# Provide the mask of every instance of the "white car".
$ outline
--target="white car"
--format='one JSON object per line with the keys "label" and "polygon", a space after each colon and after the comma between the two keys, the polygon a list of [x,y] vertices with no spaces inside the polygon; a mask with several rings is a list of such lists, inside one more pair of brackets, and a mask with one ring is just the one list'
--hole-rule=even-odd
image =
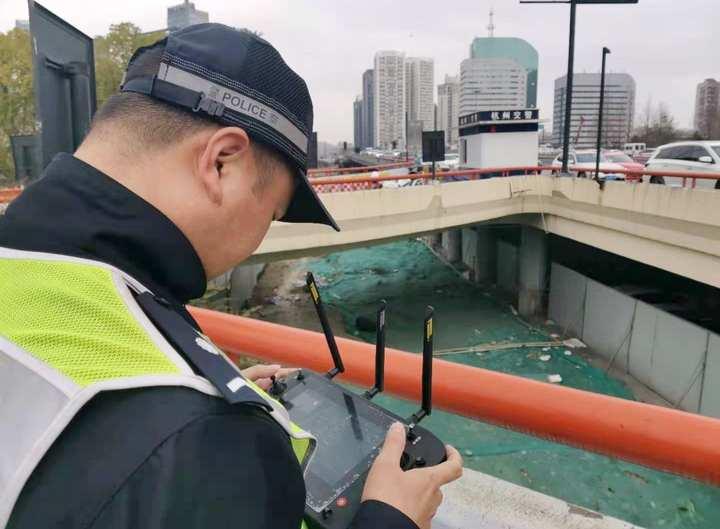
{"label": "white car", "polygon": [[[646,169],[656,171],[683,171],[720,173],[720,140],[714,141],[691,141],[671,143],[658,147],[646,163]],[[652,183],[664,184],[677,187],[683,187],[683,181],[682,177],[645,176],[644,181]],[[697,179],[694,187],[709,189],[720,189],[720,180]],[[685,182],[685,187],[692,187],[692,180],[688,179]]]}
{"label": "white car", "polygon": [[445,160],[437,162],[437,169],[441,171],[454,171],[458,169],[459,165],[459,154],[451,153],[445,154]]}
{"label": "white car", "polygon": [[[596,150],[578,150],[570,153],[568,164],[571,169],[570,173],[580,178],[594,178],[594,173],[596,165]],[[623,166],[619,164],[611,162],[601,153],[600,166],[600,178],[619,180],[625,180],[625,175],[621,172],[615,172],[624,170]],[[562,152],[552,162],[552,167],[562,168]],[[553,170],[553,175],[558,175],[559,171]]]}

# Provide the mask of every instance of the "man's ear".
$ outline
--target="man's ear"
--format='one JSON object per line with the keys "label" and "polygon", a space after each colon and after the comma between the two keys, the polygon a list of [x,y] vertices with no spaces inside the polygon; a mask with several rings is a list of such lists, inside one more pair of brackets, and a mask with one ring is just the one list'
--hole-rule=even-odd
{"label": "man's ear", "polygon": [[207,137],[198,162],[198,175],[201,183],[211,201],[217,205],[222,205],[223,195],[221,181],[223,174],[223,168],[225,164],[235,162],[250,154],[250,139],[246,132],[238,127],[224,127],[215,131],[211,136]]}

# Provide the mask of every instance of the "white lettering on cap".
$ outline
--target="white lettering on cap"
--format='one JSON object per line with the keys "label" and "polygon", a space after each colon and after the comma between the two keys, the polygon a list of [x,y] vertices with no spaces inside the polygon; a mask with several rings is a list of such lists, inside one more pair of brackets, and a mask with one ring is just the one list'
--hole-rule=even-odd
{"label": "white lettering on cap", "polygon": [[308,137],[294,124],[284,116],[265,104],[248,96],[181,69],[163,64],[158,73],[158,78],[168,83],[174,84],[203,94],[208,98],[219,103],[237,112],[261,121],[279,133],[290,141],[305,154],[307,153]]}

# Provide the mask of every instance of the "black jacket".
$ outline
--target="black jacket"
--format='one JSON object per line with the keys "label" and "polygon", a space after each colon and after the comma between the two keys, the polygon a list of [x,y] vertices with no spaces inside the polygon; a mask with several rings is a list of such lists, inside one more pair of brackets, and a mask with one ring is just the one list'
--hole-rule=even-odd
{"label": "black jacket", "polygon": [[[251,406],[235,405],[186,388],[150,388],[101,393],[85,406],[53,445],[29,479],[13,509],[8,529],[66,528],[71,529],[195,529],[206,528],[299,529],[306,494],[301,472],[286,433],[266,414]],[[167,300],[195,326],[183,304],[204,294],[207,280],[197,254],[179,229],[158,210],[101,172],[68,154],[57,155],[41,180],[28,188],[0,217],[0,246],[91,258],[118,267]],[[397,510],[381,502],[364,502],[352,526],[357,529],[417,529],[414,523]]]}

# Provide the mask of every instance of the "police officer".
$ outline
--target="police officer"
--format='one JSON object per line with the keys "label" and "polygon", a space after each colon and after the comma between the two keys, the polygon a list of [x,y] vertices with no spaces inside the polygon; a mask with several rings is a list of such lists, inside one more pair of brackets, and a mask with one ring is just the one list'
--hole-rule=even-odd
{"label": "police officer", "polygon": [[[284,374],[279,366],[259,366],[239,373],[201,333],[183,305],[203,294],[208,279],[217,276],[251,255],[274,220],[321,223],[339,229],[313,191],[305,175],[313,112],[307,87],[270,44],[255,35],[216,24],[191,26],[135,53],[128,66],[122,89],[98,111],[88,136],[74,155],[60,154],[50,163],[42,179],[27,189],[0,219],[0,525],[14,529],[47,528],[209,528],[296,529],[301,526],[305,499],[303,470],[316,440],[288,420],[287,411],[264,394],[271,376]],[[404,429],[393,426],[368,478],[353,528],[427,529],[442,497],[439,486],[460,477],[460,455],[448,446],[448,461],[436,467],[402,472],[398,463],[404,447]]]}

